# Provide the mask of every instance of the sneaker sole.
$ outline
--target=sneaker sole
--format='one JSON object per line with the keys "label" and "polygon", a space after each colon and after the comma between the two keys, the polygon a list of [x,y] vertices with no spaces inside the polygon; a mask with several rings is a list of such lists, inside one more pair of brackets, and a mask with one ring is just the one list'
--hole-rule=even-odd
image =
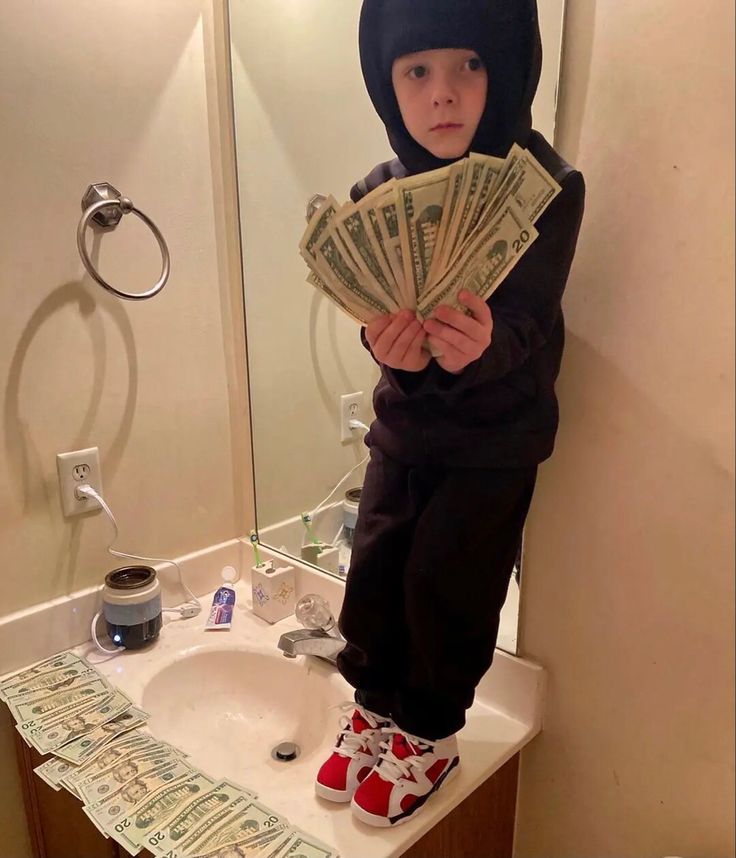
{"label": "sneaker sole", "polygon": [[351,800],[351,809],[354,816],[369,825],[379,827],[394,827],[410,820],[440,788],[444,784],[455,778],[459,772],[459,757],[438,780],[430,791],[419,799],[410,810],[395,817],[390,817],[372,814],[362,808],[356,802]]}
{"label": "sneaker sole", "polygon": [[318,781],[315,781],[315,792],[317,796],[330,801],[338,803],[346,803],[351,801],[354,794],[355,790],[339,790],[325,786]]}

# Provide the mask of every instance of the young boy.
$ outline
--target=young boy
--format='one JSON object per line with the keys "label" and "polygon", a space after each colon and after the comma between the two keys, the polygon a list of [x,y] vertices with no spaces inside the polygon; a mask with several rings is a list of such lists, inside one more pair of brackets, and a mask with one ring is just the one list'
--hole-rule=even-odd
{"label": "young boy", "polygon": [[[363,0],[359,36],[361,63],[367,89],[398,159],[379,165],[350,191],[354,202],[386,180],[427,171],[456,161],[470,151],[505,157],[514,141],[527,148],[563,188],[536,224],[540,235],[487,303],[470,294],[460,295],[472,316],[442,306],[422,326],[410,311],[374,318],[360,334],[382,371],[374,395],[375,421],[365,439],[372,456],[365,476],[339,627],[347,642],[337,668],[356,690],[352,717],[343,716],[337,744],[317,775],[316,794],[334,801],[350,801],[355,816],[371,825],[388,826],[406,822],[459,766],[456,732],[462,728],[478,683],[491,664],[503,605],[540,464],[552,453],[558,418],[554,385],[560,366],[564,335],[561,298],[575,250],[584,204],[584,181],[531,126],[531,106],[540,75],[541,49],[535,0]],[[435,358],[421,347],[427,338]]]}

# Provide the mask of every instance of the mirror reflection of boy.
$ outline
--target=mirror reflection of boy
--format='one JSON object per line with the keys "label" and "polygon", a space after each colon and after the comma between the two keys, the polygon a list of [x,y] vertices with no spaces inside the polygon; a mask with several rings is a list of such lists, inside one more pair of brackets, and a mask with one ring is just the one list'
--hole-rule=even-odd
{"label": "mirror reflection of boy", "polygon": [[[469,293],[459,295],[470,316],[442,306],[422,325],[410,310],[378,317],[361,329],[361,338],[382,370],[374,395],[375,420],[366,439],[371,455],[362,492],[339,627],[347,642],[337,661],[340,672],[356,690],[352,716],[342,715],[336,748],[317,773],[316,792],[332,801],[350,801],[354,815],[371,825],[390,826],[407,821],[458,767],[457,737],[478,683],[491,664],[503,607],[540,463],[551,455],[559,417],[554,387],[565,339],[561,302],[583,214],[585,189],[582,175],[565,162],[531,125],[531,106],[541,71],[541,45],[535,0],[363,0],[359,35],[361,66],[368,91],[398,158],[379,165],[350,191],[354,203],[383,182],[449,165],[471,151],[504,158],[514,142],[528,149],[563,189],[536,223],[539,236],[487,303]],[[422,347],[428,339],[434,358]]]}

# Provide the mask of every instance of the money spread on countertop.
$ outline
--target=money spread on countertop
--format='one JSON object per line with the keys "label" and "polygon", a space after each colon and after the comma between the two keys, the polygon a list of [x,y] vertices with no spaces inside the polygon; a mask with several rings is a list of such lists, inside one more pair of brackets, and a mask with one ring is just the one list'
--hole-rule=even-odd
{"label": "money spread on countertop", "polygon": [[54,790],[66,789],[82,802],[84,812],[103,835],[113,839],[133,856],[144,848],[165,858],[223,858],[234,853],[249,858],[279,858],[297,853],[308,858],[338,858],[336,850],[291,824],[284,816],[257,800],[257,793],[229,781],[209,776],[186,762],[186,753],[144,732],[148,714],[134,706],[130,698],[114,687],[86,659],[72,651],[66,651],[0,679],[0,700],[7,705],[25,742],[41,753],[52,755],[33,770]]}

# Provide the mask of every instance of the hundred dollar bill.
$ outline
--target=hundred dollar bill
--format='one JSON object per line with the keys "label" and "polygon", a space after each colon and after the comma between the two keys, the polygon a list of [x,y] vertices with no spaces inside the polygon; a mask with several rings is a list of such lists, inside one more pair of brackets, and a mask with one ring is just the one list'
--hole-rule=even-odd
{"label": "hundred dollar bill", "polygon": [[164,785],[172,783],[191,774],[194,769],[182,760],[176,760],[140,777],[135,777],[123,785],[115,792],[110,794],[95,804],[83,806],[83,811],[104,834],[108,829],[113,827],[118,818],[127,815],[139,804]]}
{"label": "hundred dollar bill", "polygon": [[72,763],[79,765],[92,758],[100,749],[114,741],[126,733],[144,724],[150,718],[147,712],[132,706],[111,720],[98,726],[86,734],[66,744],[55,751],[55,755]]}
{"label": "hundred dollar bill", "polygon": [[444,209],[450,171],[445,167],[400,180],[397,185],[398,194],[397,213],[405,280],[413,291],[417,302],[421,302],[421,296],[425,290]]}
{"label": "hundred dollar bill", "polygon": [[145,776],[167,764],[186,755],[183,751],[166,744],[162,744],[157,748],[132,751],[108,768],[88,777],[78,785],[77,791],[83,802],[90,805],[95,803],[118,789],[124,784],[135,778]]}
{"label": "hundred dollar bill", "polygon": [[5,699],[12,711],[11,704],[21,698],[26,701],[35,695],[48,694],[72,687],[77,687],[99,677],[98,671],[91,667],[84,667],[80,665],[67,667],[41,674],[28,680],[9,687],[5,690]]}
{"label": "hundred dollar bill", "polygon": [[[91,700],[89,708],[72,708],[65,713],[57,714],[53,723],[41,722],[39,725],[32,726],[23,733],[39,752],[43,754],[54,752],[63,745],[70,741],[119,715],[131,706],[131,702],[120,690],[111,695],[100,695],[100,700]],[[22,729],[26,723],[33,725],[35,722],[25,722],[17,726]]]}
{"label": "hundred dollar bill", "polygon": [[124,734],[113,742],[103,745],[96,754],[90,757],[79,765],[73,766],[71,771],[62,777],[61,785],[79,797],[78,787],[90,777],[103,771],[122,760],[130,752],[139,749],[153,746],[157,740],[133,730],[130,735]]}
{"label": "hundred dollar bill", "polygon": [[[101,693],[112,694],[112,689],[108,682],[101,678],[83,679],[73,680],[73,687],[53,692],[43,691],[37,691],[26,694],[21,694],[6,701],[11,713],[17,722],[52,718],[55,712],[71,703],[87,700]],[[81,685],[76,684],[77,680],[82,681]]]}
{"label": "hundred dollar bill", "polygon": [[130,813],[117,819],[113,826],[108,827],[107,833],[132,855],[136,855],[147,843],[147,839],[151,832],[161,830],[166,822],[181,811],[199,796],[211,791],[215,785],[215,779],[194,770],[190,775],[161,788],[135,807]]}
{"label": "hundred dollar bill", "polygon": [[458,293],[464,288],[486,300],[510,272],[526,249],[537,238],[538,232],[511,202],[498,217],[491,229],[481,235],[462,261],[435,288],[418,310],[425,320],[440,303],[446,303],[460,309],[457,299]]}
{"label": "hundred dollar bill", "polygon": [[83,669],[92,667],[84,658],[70,651],[65,651],[4,677],[0,683],[0,699],[4,699],[8,688],[30,681],[47,672],[53,672],[64,668],[77,667]]}
{"label": "hundred dollar bill", "polygon": [[276,826],[287,825],[288,820],[271,809],[246,797],[238,797],[227,806],[216,812],[206,819],[185,838],[176,849],[163,852],[164,858],[175,858],[199,851],[206,851],[222,827],[232,825],[236,818],[241,832],[249,832],[254,835],[270,830]]}
{"label": "hundred dollar bill", "polygon": [[150,833],[147,837],[144,845],[149,849],[163,854],[176,853],[192,832],[205,821],[228,806],[237,799],[241,798],[249,801],[253,800],[253,795],[237,785],[225,780],[218,783],[209,791],[198,795],[177,814],[161,821],[163,825]]}

